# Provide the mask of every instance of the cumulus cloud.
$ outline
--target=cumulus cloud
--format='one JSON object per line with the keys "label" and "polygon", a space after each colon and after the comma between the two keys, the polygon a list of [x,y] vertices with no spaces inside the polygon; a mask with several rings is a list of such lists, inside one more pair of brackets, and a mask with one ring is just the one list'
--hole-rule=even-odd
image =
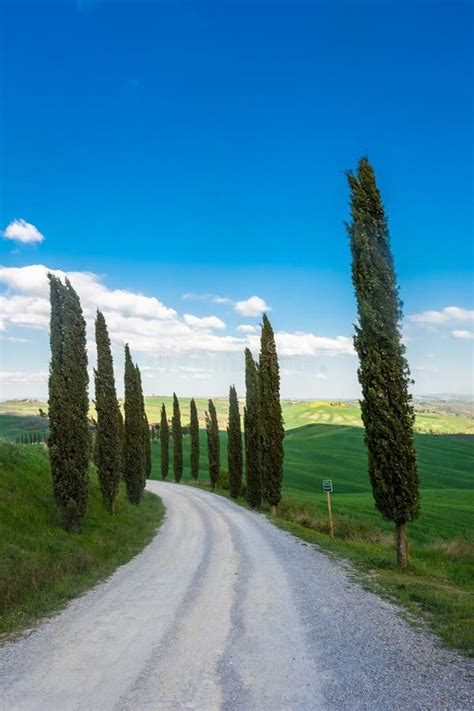
{"label": "cumulus cloud", "polygon": [[453,329],[452,334],[456,339],[465,340],[473,340],[474,338],[474,332],[469,330],[454,330]]}
{"label": "cumulus cloud", "polygon": [[278,354],[282,356],[297,356],[302,355],[306,356],[329,355],[353,355],[354,353],[352,338],[348,337],[339,336],[335,338],[331,338],[320,336],[310,333],[300,333],[276,332],[275,339]]}
{"label": "cumulus cloud", "polygon": [[[231,336],[218,332],[225,329],[225,323],[215,316],[199,317],[189,314],[180,317],[175,310],[166,306],[156,298],[124,290],[108,288],[97,274],[86,272],[68,272],[67,276],[79,294],[88,328],[88,343],[90,356],[94,354],[94,320],[97,308],[104,312],[112,342],[117,348],[128,342],[134,352],[155,355],[185,355],[209,354],[213,357],[223,353],[241,355],[246,346],[259,351],[259,337],[255,327],[244,324],[246,330],[238,329],[242,336]],[[6,330],[10,327],[35,328],[47,331],[49,327],[49,295],[47,275],[48,270],[64,279],[66,273],[60,270],[49,270],[45,265],[32,265],[20,268],[0,267],[0,283],[7,289],[0,297],[0,322]],[[309,333],[295,333],[281,332],[276,334],[277,349],[280,355],[300,356],[315,355],[347,355],[353,353],[352,339],[345,337],[328,338]],[[254,311],[268,308],[258,296],[249,300]]]}
{"label": "cumulus cloud", "polygon": [[212,330],[221,330],[226,328],[225,324],[222,320],[215,316],[203,317],[197,317],[193,315],[189,314],[184,314],[183,319],[186,324],[194,328]]}
{"label": "cumulus cloud", "polygon": [[254,325],[246,324],[242,324],[238,326],[237,326],[236,330],[239,332],[247,334],[252,334],[257,333],[257,329]]}
{"label": "cumulus cloud", "polygon": [[257,296],[253,296],[248,299],[236,302],[233,309],[240,315],[246,317],[256,317],[261,316],[264,312],[268,312],[272,309],[267,305],[263,299]]}
{"label": "cumulus cloud", "polygon": [[27,222],[23,219],[15,219],[9,223],[3,232],[3,238],[26,244],[35,243],[41,243],[44,239],[44,235],[39,231],[35,225]]}
{"label": "cumulus cloud", "polygon": [[469,310],[456,306],[448,306],[441,310],[428,310],[408,317],[411,322],[425,325],[434,326],[446,324],[454,322],[474,322],[474,310]]}

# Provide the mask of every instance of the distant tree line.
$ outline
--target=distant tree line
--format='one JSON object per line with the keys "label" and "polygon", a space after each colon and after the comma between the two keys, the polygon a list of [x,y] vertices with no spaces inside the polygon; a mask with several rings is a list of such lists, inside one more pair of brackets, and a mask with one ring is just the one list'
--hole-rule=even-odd
{"label": "distant tree line", "polygon": [[21,434],[15,437],[15,444],[36,444],[47,443],[48,436],[48,432],[45,430],[40,430],[42,431],[26,432]]}

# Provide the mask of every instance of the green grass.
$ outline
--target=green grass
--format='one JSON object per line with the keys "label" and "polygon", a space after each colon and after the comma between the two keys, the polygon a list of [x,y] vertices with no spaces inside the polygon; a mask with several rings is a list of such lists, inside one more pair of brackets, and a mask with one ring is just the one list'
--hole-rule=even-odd
{"label": "green grass", "polygon": [[139,508],[129,504],[122,489],[118,498],[116,516],[110,516],[103,506],[95,473],[92,474],[90,501],[82,532],[76,535],[69,534],[61,528],[59,515],[52,497],[49,461],[42,445],[17,445],[0,442],[0,636],[25,629],[38,619],[59,610],[73,598],[113,572],[118,566],[127,562],[150,541],[163,516],[163,507],[158,497],[147,492]]}

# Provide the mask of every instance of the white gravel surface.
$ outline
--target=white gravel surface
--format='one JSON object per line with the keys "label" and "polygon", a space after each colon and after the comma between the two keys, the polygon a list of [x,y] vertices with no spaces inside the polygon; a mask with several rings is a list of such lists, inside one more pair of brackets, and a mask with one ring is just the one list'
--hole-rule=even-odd
{"label": "white gravel surface", "polygon": [[98,711],[117,710],[146,711],[193,710],[290,711],[330,709],[401,711],[445,709],[451,711],[473,709],[469,682],[470,662],[442,647],[429,632],[409,627],[395,607],[363,589],[351,579],[346,570],[323,553],[271,525],[262,515],[249,512],[224,498],[183,485],[149,481],[148,488],[161,496],[167,508],[166,520],[150,545],[127,565],[28,636],[0,648],[0,709],[7,711]]}

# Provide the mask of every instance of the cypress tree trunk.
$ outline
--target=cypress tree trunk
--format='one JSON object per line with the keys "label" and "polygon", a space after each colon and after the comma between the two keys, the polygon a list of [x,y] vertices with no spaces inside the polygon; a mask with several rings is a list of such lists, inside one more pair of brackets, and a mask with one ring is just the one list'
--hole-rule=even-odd
{"label": "cypress tree trunk", "polygon": [[86,326],[78,296],[67,279],[64,286],[57,277],[49,274],[51,310],[51,359],[49,385],[49,408],[50,426],[49,447],[54,496],[61,513],[64,527],[71,532],[77,532],[86,513],[89,485],[89,461],[91,454],[91,439],[88,416],[89,407],[86,338]]}
{"label": "cypress tree trunk", "polygon": [[419,516],[419,479],[413,433],[414,413],[409,387],[412,381],[401,337],[402,304],[399,298],[387,220],[373,170],[367,158],[363,158],[358,165],[357,175],[348,172],[348,180],[351,193],[351,222],[347,227],[350,239],[352,256],[352,276],[358,308],[358,322],[354,339],[354,345],[359,357],[358,375],[362,390],[361,412],[365,428],[365,440],[368,452],[368,468],[375,504],[385,519],[394,521],[396,528],[396,547],[399,566],[405,568],[408,564],[408,546],[405,525]]}
{"label": "cypress tree trunk", "polygon": [[208,461],[210,481],[212,489],[215,490],[218,484],[220,476],[220,458],[218,422],[216,409],[212,400],[210,399],[208,403],[209,412],[206,412],[206,423],[208,450]]}
{"label": "cypress tree trunk", "polygon": [[402,523],[403,524],[396,524],[395,536],[396,542],[397,560],[398,564],[401,569],[406,569],[408,566],[409,557],[408,544],[408,539],[406,531],[406,525]]}
{"label": "cypress tree trunk", "polygon": [[136,369],[132,361],[128,344],[125,347],[125,402],[124,406],[125,412],[124,441],[124,475],[128,499],[131,503],[136,504],[140,503],[142,497],[145,481],[145,452],[143,438],[143,409],[140,385]]}
{"label": "cypress tree trunk", "polygon": [[259,397],[261,441],[261,462],[263,493],[264,497],[271,506],[272,515],[275,515],[277,506],[280,500],[283,477],[283,468],[284,452],[283,447],[284,431],[280,400],[280,384],[279,367],[273,330],[268,317],[264,313],[261,340],[261,346],[259,364]]}
{"label": "cypress tree trunk", "polygon": [[199,457],[200,453],[199,430],[199,423],[197,410],[195,400],[191,398],[190,409],[190,425],[191,447],[190,461],[191,469],[191,475],[194,480],[197,481],[199,474]]}
{"label": "cypress tree trunk", "polygon": [[161,476],[163,480],[166,480],[169,472],[169,428],[165,406],[163,403],[161,412],[160,431],[161,462]]}
{"label": "cypress tree trunk", "polygon": [[174,479],[178,484],[182,478],[183,470],[183,438],[181,420],[179,401],[175,393],[173,393],[173,411],[172,426],[173,448],[173,459]]}
{"label": "cypress tree trunk", "polygon": [[250,508],[256,508],[261,505],[262,495],[261,462],[261,444],[259,414],[259,397],[258,374],[257,366],[250,350],[246,349],[245,354],[246,407],[244,412],[246,457],[246,498]]}
{"label": "cypress tree trunk", "polygon": [[120,412],[117,400],[110,341],[106,324],[103,314],[98,310],[95,325],[97,353],[97,367],[94,372],[95,378],[95,403],[97,414],[97,421],[95,451],[95,461],[98,471],[99,482],[103,499],[109,511],[114,513],[114,504],[118,491],[121,466],[121,451]]}
{"label": "cypress tree trunk", "polygon": [[240,415],[239,410],[237,394],[234,386],[231,386],[229,400],[228,437],[228,458],[229,486],[230,496],[235,499],[240,495],[242,479],[242,441]]}

